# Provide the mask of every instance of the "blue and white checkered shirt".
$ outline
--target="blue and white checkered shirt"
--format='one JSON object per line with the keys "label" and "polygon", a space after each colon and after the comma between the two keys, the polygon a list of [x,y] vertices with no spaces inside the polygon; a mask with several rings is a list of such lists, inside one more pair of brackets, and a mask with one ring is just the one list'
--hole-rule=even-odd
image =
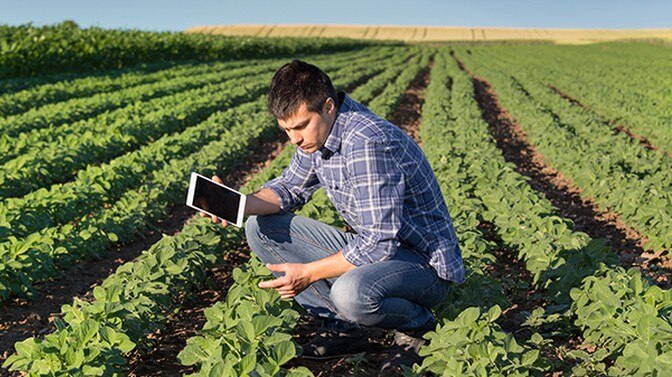
{"label": "blue and white checkered shirt", "polygon": [[290,164],[279,177],[264,184],[279,196],[281,210],[289,211],[306,203],[319,187],[324,187],[327,195],[346,221],[359,234],[342,249],[345,259],[356,266],[386,260],[393,256],[399,246],[404,246],[424,257],[443,279],[460,283],[466,279],[459,245],[451,219],[434,172],[420,147],[398,127],[374,114],[368,108],[339,92],[342,99],[334,125],[323,147],[311,155],[297,147]]}

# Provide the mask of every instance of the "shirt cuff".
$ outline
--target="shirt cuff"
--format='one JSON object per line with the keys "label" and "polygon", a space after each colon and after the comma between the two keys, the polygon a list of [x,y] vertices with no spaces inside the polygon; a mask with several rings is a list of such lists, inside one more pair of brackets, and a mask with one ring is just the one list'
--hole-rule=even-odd
{"label": "shirt cuff", "polygon": [[281,212],[286,212],[290,206],[291,200],[291,195],[289,191],[284,187],[282,185],[276,184],[272,181],[269,181],[262,186],[263,188],[267,188],[273,191],[279,199],[279,203]]}

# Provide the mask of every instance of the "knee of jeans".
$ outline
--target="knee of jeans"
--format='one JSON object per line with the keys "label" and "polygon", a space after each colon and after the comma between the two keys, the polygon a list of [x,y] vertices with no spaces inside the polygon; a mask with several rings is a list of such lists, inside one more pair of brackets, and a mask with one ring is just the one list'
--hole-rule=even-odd
{"label": "knee of jeans", "polygon": [[367,287],[361,284],[362,280],[358,278],[357,274],[349,274],[347,273],[343,275],[332,285],[330,295],[333,302],[340,315],[346,319],[363,325],[370,326],[376,325],[379,319],[375,314],[380,309],[377,301],[365,293],[368,291]]}
{"label": "knee of jeans", "polygon": [[251,239],[258,239],[260,235],[260,231],[258,221],[258,219],[256,215],[255,215],[248,217],[248,218],[245,224],[245,233],[248,240]]}

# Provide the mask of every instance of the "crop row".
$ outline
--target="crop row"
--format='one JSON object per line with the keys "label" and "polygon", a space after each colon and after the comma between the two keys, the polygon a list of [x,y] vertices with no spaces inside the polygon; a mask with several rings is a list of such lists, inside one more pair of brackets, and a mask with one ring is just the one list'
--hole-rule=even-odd
{"label": "crop row", "polygon": [[467,280],[462,284],[455,286],[443,303],[435,310],[439,323],[436,329],[425,336],[430,342],[419,351],[425,357],[422,364],[414,368],[415,374],[432,372],[438,375],[472,375],[476,376],[537,375],[550,369],[548,361],[540,355],[540,348],[546,341],[536,332],[528,339],[516,339],[513,335],[503,330],[497,322],[503,309],[510,306],[500,282],[490,275],[490,270],[499,268],[493,252],[497,245],[486,239],[481,229],[487,222],[480,214],[486,209],[482,199],[474,195],[474,183],[472,167],[474,160],[488,161],[479,144],[473,145],[461,133],[477,133],[476,118],[464,117],[465,94],[469,100],[469,94],[462,91],[451,67],[452,62],[446,50],[441,50],[435,59],[422,110],[422,124],[420,131],[423,148],[435,172],[451,214],[462,249],[464,262],[467,269]]}
{"label": "crop row", "polygon": [[401,62],[394,67],[385,71],[385,72],[368,81],[351,93],[351,97],[362,103],[369,103],[371,100],[379,95],[391,81],[395,80],[404,69],[408,61],[401,63]]}
{"label": "crop row", "polygon": [[[7,130],[0,140],[1,163],[16,159],[8,165],[23,165],[25,157],[58,143],[67,143],[89,130],[94,132],[100,129],[101,124],[110,124],[134,118],[139,118],[161,109],[173,107],[184,101],[184,97],[192,95],[194,90],[206,91],[216,89],[216,84],[225,85],[233,80],[259,81],[255,76],[269,74],[281,64],[282,60],[270,60],[258,65],[251,64],[237,69],[227,69],[226,65],[220,69],[194,75],[187,75],[167,81],[143,85],[111,93],[105,93],[91,97],[75,99],[38,108],[14,117],[5,118],[0,127]],[[335,55],[345,62],[364,54],[354,54]],[[26,129],[32,130],[15,136],[13,130],[17,132]]]}
{"label": "crop row", "polygon": [[[53,137],[62,133],[76,131],[77,127],[76,121],[89,118],[99,114],[106,115],[100,119],[109,122],[118,114],[124,114],[129,111],[138,113],[148,110],[130,106],[139,102],[151,107],[152,99],[174,95],[187,90],[201,87],[207,84],[213,85],[233,79],[257,75],[276,69],[284,61],[280,59],[268,59],[266,60],[252,60],[242,64],[238,61],[214,64],[206,64],[187,69],[171,78],[166,77],[162,80],[151,80],[146,84],[128,86],[115,91],[95,93],[91,96],[68,99],[50,103],[44,106],[32,105],[29,111],[0,119],[0,127],[4,130],[5,136],[1,143],[3,152],[13,152],[12,156],[20,153],[15,149],[8,149],[7,143],[12,147],[17,141],[15,136],[23,136],[18,139],[19,146],[29,145],[37,137]],[[346,61],[371,54],[377,55],[381,49],[373,49],[367,53],[359,51],[349,53],[314,56],[319,59],[331,58]],[[9,102],[14,103],[13,96],[9,96]],[[70,128],[60,126],[71,123]],[[20,134],[27,131],[31,132],[25,136]],[[101,80],[91,79],[94,83]],[[112,111],[111,115],[103,114]],[[0,161],[5,161],[6,156]]]}
{"label": "crop row", "polygon": [[[91,76],[34,86],[28,89],[17,92],[0,95],[0,117],[5,117],[17,114],[49,104],[106,93],[110,93],[129,88],[163,81],[168,82],[185,76],[194,77],[198,75],[216,72],[224,73],[228,70],[240,68],[247,66],[252,67],[260,66],[272,62],[279,62],[278,58],[259,60],[249,59],[224,62],[190,63],[189,62],[180,64],[170,63],[156,64],[146,68],[129,69],[97,76]],[[319,54],[310,55],[312,59],[324,58],[329,55],[341,59],[354,59],[363,54],[377,55],[381,49],[391,49],[391,47],[372,47],[365,50],[357,50],[350,52]]]}
{"label": "crop row", "polygon": [[[280,38],[228,37],[208,35],[165,32],[150,32],[134,30],[107,30],[93,27],[82,29],[72,22],[64,22],[58,25],[38,27],[31,25],[9,26],[0,24],[0,79],[30,75],[77,71],[84,72],[105,69],[116,69],[142,63],[165,61],[191,60],[197,57],[202,61],[246,59],[287,56],[309,53],[350,50],[370,46],[371,42],[342,39],[296,38]],[[4,87],[0,81],[0,88]]]}
{"label": "crop row", "polygon": [[[116,200],[124,191],[137,185],[143,181],[146,175],[159,168],[174,158],[180,158],[192,152],[199,146],[214,139],[230,122],[214,122],[206,120],[197,125],[189,127],[183,132],[164,136],[154,142],[99,166],[88,166],[86,170],[80,171],[74,180],[64,184],[52,185],[49,190],[37,190],[21,198],[9,198],[0,204],[0,240],[5,240],[9,235],[20,238],[45,227],[65,223],[98,207]],[[383,67],[372,63],[367,59],[349,61],[349,70],[362,66],[364,76],[375,73]],[[324,69],[331,70],[339,67],[341,63],[327,61],[323,65]],[[260,103],[248,108],[247,112],[260,112]]]}
{"label": "crop row", "polygon": [[[83,126],[75,122],[88,118],[93,120],[95,115],[104,114],[100,121],[110,122],[114,121],[115,116],[146,111],[148,107],[159,101],[163,97],[169,98],[186,91],[209,85],[213,86],[234,79],[239,79],[264,73],[272,70],[274,66],[279,65],[277,61],[258,66],[254,65],[235,68],[223,67],[200,73],[188,74],[168,80],[155,82],[119,90],[114,92],[96,94],[90,97],[79,98],[53,103],[40,107],[33,107],[29,111],[16,115],[6,117],[0,120],[0,125],[6,136],[3,140],[3,148],[8,148],[17,135],[29,131],[26,136],[19,138],[21,145],[28,144],[36,139],[43,140],[53,134],[54,137],[71,133],[75,133]],[[6,152],[13,152],[11,156],[19,155],[22,150],[17,148]],[[140,109],[131,105],[142,102],[144,108]],[[83,125],[92,124],[90,120]],[[158,101],[149,101],[156,97]],[[67,124],[71,126],[60,129]],[[105,112],[113,112],[110,116]],[[122,111],[113,111],[120,108]]]}
{"label": "crop row", "polygon": [[[483,121],[474,96],[474,88],[467,75],[453,62],[449,67],[453,90],[452,122],[446,128],[454,142],[450,143],[454,155],[465,161],[467,178],[463,183],[472,196],[482,202],[481,216],[495,225],[497,234],[506,245],[518,252],[517,258],[525,263],[527,270],[532,274],[534,287],[543,294],[542,301],[545,305],[528,314],[525,326],[541,331],[550,326],[554,337],[563,332],[582,331],[585,346],[595,347],[597,351],[591,354],[581,350],[571,351],[568,356],[582,360],[572,371],[580,375],[614,364],[609,373],[617,374],[617,368],[626,374],[661,372],[667,369],[665,358],[669,355],[668,337],[662,332],[657,336],[650,336],[639,331],[637,324],[632,322],[632,312],[629,306],[617,305],[613,296],[607,309],[604,300],[612,294],[617,296],[628,295],[629,303],[646,312],[651,323],[666,322],[667,311],[671,304],[670,293],[648,283],[634,270],[627,272],[615,265],[617,258],[604,244],[604,240],[592,240],[585,234],[573,231],[571,222],[560,217],[550,203],[528,185],[527,179],[515,172],[513,165],[507,164],[489,134],[487,124]],[[624,335],[613,328],[628,329],[628,343],[640,345],[646,343],[650,352],[646,358],[623,349],[625,344],[617,340]],[[639,292],[620,289],[604,280],[628,274],[628,284],[641,288]],[[592,281],[600,281],[614,291],[594,290]],[[599,326],[605,322],[615,324],[612,328]]]}
{"label": "crop row", "polygon": [[[203,120],[218,109],[230,107],[257,97],[265,90],[272,75],[272,67],[268,66],[265,73],[251,78],[243,77],[182,92],[174,96],[165,97],[132,106],[133,110],[116,114],[109,119],[93,118],[73,127],[76,131],[65,135],[55,143],[51,138],[29,143],[30,151],[4,164],[0,182],[0,196],[9,197],[20,196],[38,188],[64,181],[73,176],[76,171],[91,163],[103,162],[170,132],[180,131],[192,124]],[[106,124],[105,128],[101,130],[101,124]]]}
{"label": "crop row", "polygon": [[506,67],[496,63],[492,64],[485,54],[463,55],[477,73],[491,80],[498,93],[502,103],[523,126],[531,143],[538,149],[548,163],[559,170],[587,195],[594,199],[602,208],[606,208],[619,214],[624,222],[644,234],[648,239],[647,246],[655,250],[672,248],[672,229],[668,225],[672,220],[672,158],[665,154],[647,150],[622,133],[616,135],[591,113],[564,100],[552,90],[524,72],[516,72],[513,77]]}
{"label": "crop row", "polygon": [[227,69],[234,69],[249,65],[258,65],[261,61],[250,60],[244,61],[196,63],[175,64],[163,63],[164,68],[154,71],[150,71],[138,69],[125,71],[117,74],[109,74],[102,76],[89,76],[71,80],[67,80],[36,86],[14,93],[8,93],[0,96],[0,117],[4,118],[49,104],[105,93],[109,93],[137,86],[163,81],[171,80],[185,76],[190,76]]}
{"label": "crop row", "polygon": [[202,121],[219,109],[231,107],[258,97],[268,84],[264,80],[242,78],[181,93],[162,103],[152,103],[152,110],[142,114],[121,117],[111,123],[101,122],[91,122],[91,129],[64,137],[56,143],[48,141],[43,142],[40,149],[35,149],[4,164],[0,181],[0,197],[4,198],[21,196],[41,187],[47,187],[52,184],[66,181],[86,165],[105,161],[125,153],[164,135],[173,132],[179,132],[191,125]]}
{"label": "crop row", "polygon": [[[21,239],[10,238],[8,242],[2,244],[2,269],[0,273],[0,289],[3,299],[11,294],[32,292],[34,282],[57,274],[60,267],[68,265],[81,258],[98,256],[106,251],[110,245],[116,242],[128,242],[146,229],[152,221],[156,221],[165,215],[167,207],[180,199],[189,172],[204,164],[210,164],[213,160],[221,164],[233,164],[248,155],[262,131],[268,135],[273,133],[273,126],[265,119],[240,113],[234,109],[217,117],[212,117],[211,122],[224,121],[230,124],[221,135],[226,141],[219,138],[207,144],[199,151],[180,159],[174,159],[153,173],[146,182],[137,188],[124,192],[118,200],[81,217],[72,222],[41,230]],[[251,130],[253,123],[257,129]]]}
{"label": "crop row", "polygon": [[[5,362],[5,366],[15,370],[29,371],[35,375],[72,375],[113,373],[122,369],[127,361],[123,358],[139,344],[146,341],[146,336],[165,324],[166,314],[178,309],[174,298],[185,292],[197,281],[202,281],[205,268],[213,264],[222,250],[228,250],[240,243],[242,232],[229,229],[224,236],[216,236],[217,226],[204,219],[198,219],[187,224],[180,233],[172,237],[165,237],[136,260],[121,267],[94,292],[95,301],[91,303],[76,300],[72,306],[63,306],[64,318],[68,324],[59,323],[57,331],[42,339],[30,338],[15,345],[17,352]],[[278,330],[289,329],[296,316],[287,310],[287,304],[280,302],[279,297],[275,292],[265,292],[266,296],[258,296],[274,304],[263,304],[270,314],[274,309],[285,307],[277,313],[285,313],[280,324],[259,316],[255,323],[236,324],[241,339],[249,339],[236,344],[249,344],[253,340],[267,335],[266,340],[274,334],[278,345],[276,364],[296,350],[284,341],[289,339]],[[345,77],[334,81],[337,86],[345,86],[346,81],[357,82],[357,77]],[[208,167],[201,166],[198,170],[208,174],[215,172],[213,164]],[[224,138],[212,151],[220,151],[229,138]],[[258,186],[265,176],[261,175],[247,186]],[[271,165],[276,171],[281,169],[280,163],[287,162],[279,159]],[[254,344],[267,344],[260,349],[277,348],[260,340]],[[201,161],[212,161],[217,155],[202,156]],[[210,320],[218,312],[216,308],[208,311]],[[240,307],[255,308],[250,304],[244,304]],[[238,280],[243,280],[240,273],[235,273]],[[175,161],[176,167],[185,163]],[[218,158],[218,164],[227,160]],[[270,356],[264,363],[270,363]],[[260,128],[255,124],[252,128]],[[152,346],[145,343],[144,347]]]}
{"label": "crop row", "polygon": [[[589,46],[517,47],[513,49],[492,51],[498,57],[498,61],[510,65],[509,69],[522,69],[526,71],[537,71],[545,76],[543,80],[544,84],[550,84],[580,101],[612,124],[621,124],[637,134],[644,137],[668,153],[672,153],[672,135],[669,131],[669,125],[672,118],[672,102],[669,89],[672,85],[672,65],[669,58],[669,48],[647,44],[621,44],[599,46]],[[566,64],[571,59],[572,64]]]}

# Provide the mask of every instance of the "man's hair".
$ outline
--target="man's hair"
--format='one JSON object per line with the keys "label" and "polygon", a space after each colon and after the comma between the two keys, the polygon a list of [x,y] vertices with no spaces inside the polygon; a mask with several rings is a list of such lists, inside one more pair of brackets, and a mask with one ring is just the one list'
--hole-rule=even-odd
{"label": "man's hair", "polygon": [[275,74],[271,82],[268,97],[268,110],[276,119],[286,119],[297,112],[301,103],[305,103],[309,111],[321,113],[323,103],[330,97],[338,107],[336,92],[328,75],[316,66],[300,60],[293,60],[280,68]]}

